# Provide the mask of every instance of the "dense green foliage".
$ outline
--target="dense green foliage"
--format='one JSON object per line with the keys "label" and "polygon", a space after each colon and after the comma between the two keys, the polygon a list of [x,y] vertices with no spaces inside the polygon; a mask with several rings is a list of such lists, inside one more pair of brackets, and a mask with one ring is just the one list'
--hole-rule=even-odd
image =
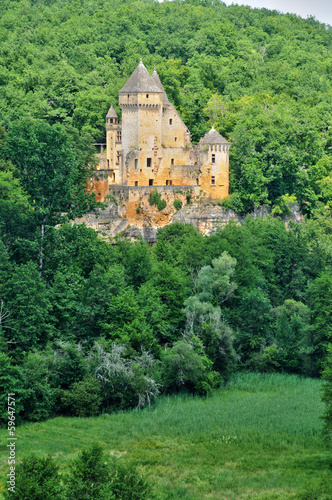
{"label": "dense green foliage", "polygon": [[190,0],[160,3],[155,0],[2,0],[0,7],[0,113],[2,125],[8,129],[16,122],[28,117],[62,125],[77,143],[87,134],[98,142],[104,139],[104,119],[111,102],[119,113],[117,93],[142,57],[149,71],[156,65],[168,95],[192,133],[195,143],[213,124],[231,143],[231,184],[232,196],[228,203],[242,213],[263,202],[271,203],[282,210],[283,197],[297,199],[305,211],[331,206],[332,183],[331,152],[331,27],[321,24],[313,18],[303,19],[294,15],[236,5],[227,6],[219,0]]}
{"label": "dense green foliage", "polygon": [[[332,255],[331,238],[331,112],[328,105],[331,94],[329,53],[331,42],[331,29],[311,19],[213,2],[141,2],[42,0],[2,1],[0,7],[0,105],[2,120],[0,131],[0,300],[1,390],[17,393],[17,420],[39,421],[54,415],[86,416],[150,404],[159,394],[185,391],[204,395],[227,380],[236,369],[286,372],[320,377],[331,338]],[[156,64],[165,88],[197,140],[213,123],[232,143],[231,180],[233,195],[223,203],[242,212],[263,202],[274,203],[273,214],[288,215],[290,204],[298,200],[312,218],[286,228],[283,220],[247,218],[242,227],[231,223],[211,237],[204,237],[192,227],[174,224],[159,231],[157,244],[151,249],[143,240],[133,244],[120,239],[112,246],[83,225],[67,224],[97,204],[84,188],[93,166],[91,139],[103,140],[104,115],[141,55],[149,68]],[[153,190],[149,201],[162,211],[166,202]]]}
{"label": "dense green foliage", "polygon": [[[26,244],[23,238],[3,239],[1,267],[1,366],[0,371],[1,393],[15,392],[17,396],[17,417],[19,422],[23,420],[39,421],[55,415],[92,416],[98,413],[149,405],[162,393],[185,392],[205,394],[227,381],[235,370],[244,369],[263,372],[284,372],[319,377],[324,367],[331,336],[331,276],[332,254],[330,217],[323,215],[305,222],[286,225],[279,219],[254,219],[249,215],[241,227],[231,222],[212,236],[205,237],[191,226],[176,223],[159,230],[157,243],[151,248],[143,240],[133,243],[119,239],[115,246],[99,239],[98,234],[82,225],[63,225],[45,235],[45,260],[42,277],[31,253],[15,252],[16,248]],[[3,406],[2,423],[7,417]]]}

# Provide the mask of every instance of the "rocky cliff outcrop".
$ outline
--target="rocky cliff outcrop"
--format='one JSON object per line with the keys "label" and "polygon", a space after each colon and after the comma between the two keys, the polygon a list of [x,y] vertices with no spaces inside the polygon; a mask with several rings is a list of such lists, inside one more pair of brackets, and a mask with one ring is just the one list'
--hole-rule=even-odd
{"label": "rocky cliff outcrop", "polygon": [[[88,214],[84,217],[75,221],[77,223],[84,222],[87,226],[99,231],[102,237],[114,237],[120,234],[124,237],[134,240],[142,237],[152,244],[156,241],[156,235],[158,228],[173,222],[179,222],[192,225],[199,230],[205,235],[210,235],[214,233],[222,226],[233,220],[240,224],[244,222],[246,216],[242,216],[231,210],[227,210],[220,206],[211,202],[206,201],[202,203],[196,203],[185,206],[176,212],[171,218],[165,218],[165,224],[160,224],[160,218],[156,226],[152,223],[140,227],[131,223],[130,219],[124,217],[116,203],[109,203],[106,209],[100,211],[99,216]],[[303,219],[298,203],[290,206],[291,214],[284,218],[286,224],[290,221],[301,222]],[[271,215],[271,209],[264,205],[253,211],[250,215],[255,218],[260,217],[265,218]]]}

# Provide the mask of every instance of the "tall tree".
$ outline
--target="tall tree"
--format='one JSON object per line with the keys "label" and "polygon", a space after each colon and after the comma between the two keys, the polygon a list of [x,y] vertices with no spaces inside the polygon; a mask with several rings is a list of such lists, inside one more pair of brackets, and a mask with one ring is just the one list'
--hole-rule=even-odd
{"label": "tall tree", "polygon": [[88,166],[82,162],[82,157],[78,162],[78,154],[73,144],[70,140],[63,127],[56,125],[52,126],[42,121],[24,120],[13,124],[8,134],[7,143],[7,154],[15,166],[18,175],[26,192],[29,196],[34,215],[34,219],[39,232],[39,250],[38,254],[39,274],[42,275],[44,260],[44,252],[45,236],[49,228],[69,220],[75,219],[96,206],[94,195],[84,190],[90,171]]}

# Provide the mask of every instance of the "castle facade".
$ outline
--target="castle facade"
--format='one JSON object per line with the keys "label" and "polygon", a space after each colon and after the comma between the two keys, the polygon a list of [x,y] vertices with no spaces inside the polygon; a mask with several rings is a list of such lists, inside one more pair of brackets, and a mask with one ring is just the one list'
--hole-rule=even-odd
{"label": "castle facade", "polygon": [[218,199],[228,196],[229,188],[229,152],[230,144],[213,128],[202,138],[196,146],[192,145],[190,132],[169,100],[157,73],[156,69],[150,74],[141,61],[119,93],[119,103],[122,113],[122,122],[118,121],[118,116],[112,104],[106,116],[106,151],[103,144],[99,159],[98,170],[103,171],[98,174],[99,181],[94,181],[94,190],[98,199],[102,200],[111,192],[125,192],[127,201],[137,200],[137,192],[142,193],[142,188],[156,189],[161,192],[174,191],[175,187],[191,189],[193,193],[203,193],[206,198]]}

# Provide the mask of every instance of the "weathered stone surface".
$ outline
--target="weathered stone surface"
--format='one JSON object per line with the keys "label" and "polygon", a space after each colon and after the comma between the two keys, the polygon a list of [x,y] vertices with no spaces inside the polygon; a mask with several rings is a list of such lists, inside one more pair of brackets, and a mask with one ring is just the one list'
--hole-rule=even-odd
{"label": "weathered stone surface", "polygon": [[[105,210],[100,211],[99,218],[92,214],[88,214],[84,217],[75,221],[75,223],[79,223],[83,222],[88,226],[100,232],[101,236],[108,237],[114,237],[120,235],[133,241],[143,237],[146,240],[151,244],[156,241],[157,230],[162,227],[174,222],[179,222],[192,225],[206,235],[214,234],[218,229],[233,220],[240,224],[244,222],[246,216],[241,216],[237,214],[232,210],[225,210],[222,206],[214,205],[208,201],[186,205],[171,216],[167,213],[160,212],[154,207],[146,206],[146,212],[138,213],[133,226],[132,219],[126,218],[119,206],[114,203],[110,203]],[[301,222],[303,219],[298,203],[291,206],[291,215],[283,219],[286,224],[291,220],[295,222]],[[264,205],[254,210],[250,215],[255,218],[260,217],[265,218],[271,215],[271,209]]]}
{"label": "weathered stone surface", "polygon": [[[228,223],[229,221],[234,220],[240,224],[244,222],[246,216],[241,216],[232,210],[226,210],[222,207],[217,205],[207,204],[204,206],[198,204],[194,204],[180,209],[172,218],[171,222],[178,222],[191,224],[198,229],[205,235],[210,235],[216,232],[218,228]],[[286,223],[292,220],[295,222],[301,222],[303,218],[298,204],[293,204],[291,208],[291,215],[284,219]],[[268,206],[264,205],[263,206],[256,208],[250,215],[255,218],[260,217],[265,218],[271,214],[271,210]]]}

